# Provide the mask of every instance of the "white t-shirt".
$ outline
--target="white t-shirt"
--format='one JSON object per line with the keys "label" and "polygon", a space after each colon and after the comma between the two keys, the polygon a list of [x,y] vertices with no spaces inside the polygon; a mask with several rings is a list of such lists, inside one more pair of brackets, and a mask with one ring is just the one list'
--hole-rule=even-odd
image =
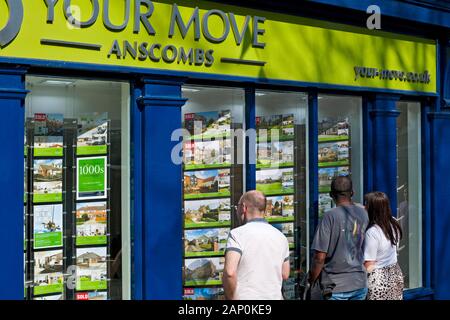
{"label": "white t-shirt", "polygon": [[364,243],[364,261],[375,261],[375,268],[382,268],[397,263],[397,253],[396,246],[391,243],[385,235],[382,230],[378,225],[372,225],[366,232]]}
{"label": "white t-shirt", "polygon": [[263,219],[255,219],[238,228],[231,230],[227,244],[227,251],[232,250],[240,253],[241,255],[237,271],[237,279],[236,298],[242,300],[282,300],[282,264],[289,259],[289,247],[287,238],[277,229],[269,224]]}

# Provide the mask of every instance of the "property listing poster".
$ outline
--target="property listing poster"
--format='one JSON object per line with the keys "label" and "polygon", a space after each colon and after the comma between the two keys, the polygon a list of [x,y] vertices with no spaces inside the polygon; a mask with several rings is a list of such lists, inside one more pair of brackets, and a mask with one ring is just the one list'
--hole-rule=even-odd
{"label": "property listing poster", "polygon": [[184,128],[190,133],[183,143],[184,175],[183,183],[184,199],[184,256],[185,260],[184,275],[185,299],[193,300],[208,299],[220,299],[223,295],[221,278],[224,260],[224,253],[231,224],[231,194],[233,145],[231,137],[231,129],[232,119],[230,110],[187,113],[183,116]]}
{"label": "property listing poster", "polygon": [[108,300],[107,292],[103,292],[95,291],[93,292],[80,292],[75,294],[75,300]]}
{"label": "property listing poster", "polygon": [[190,135],[190,140],[207,140],[213,138],[225,138],[230,137],[231,133],[231,110],[224,110],[222,111],[199,112],[195,113],[186,113],[184,116],[184,127],[189,131]]}
{"label": "property listing poster", "polygon": [[39,297],[38,295],[38,297],[34,297],[33,300],[64,300],[62,294],[59,294],[57,295],[43,296]]}
{"label": "property listing poster", "polygon": [[228,167],[231,165],[232,159],[231,139],[227,139],[221,140],[203,141],[199,141],[193,140],[184,142],[183,147],[185,170],[200,169],[204,169],[218,167]]}
{"label": "property listing poster", "polygon": [[92,113],[81,115],[78,120],[77,139],[77,146],[76,155],[95,155],[106,154],[108,149],[108,127],[109,121],[107,113]]}
{"label": "property listing poster", "polygon": [[33,208],[33,216],[34,224],[33,222],[34,246],[35,249],[45,248],[58,247],[63,245],[63,204],[54,204],[52,205],[35,205]]}
{"label": "property listing poster", "polygon": [[24,205],[26,205],[27,201],[28,183],[27,185],[28,173],[27,162],[27,158],[25,155],[24,160],[24,198],[23,196],[24,201]]}
{"label": "property listing poster", "polygon": [[63,114],[54,114],[36,113],[34,116],[34,156],[39,157],[63,157],[63,132],[64,118]]}
{"label": "property listing poster", "polygon": [[33,203],[56,202],[62,202],[63,168],[63,159],[41,159],[33,161]]}
{"label": "property listing poster", "polygon": [[262,192],[267,196],[274,195],[294,195],[294,168],[284,168],[282,169],[264,169],[256,171],[256,189]]}
{"label": "property listing poster", "polygon": [[77,265],[76,270],[76,291],[97,290],[103,290],[107,289],[107,247],[91,247],[89,248],[76,248],[76,261]]}
{"label": "property listing poster", "polygon": [[101,202],[76,203],[76,245],[96,245],[107,244],[107,223],[108,219],[107,204],[105,200]]}
{"label": "property listing poster", "polygon": [[187,229],[203,227],[223,227],[231,225],[231,211],[230,198],[218,198],[220,199],[215,199],[193,200],[184,202],[184,220],[185,228]]}
{"label": "property listing poster", "polygon": [[221,287],[206,287],[202,288],[185,288],[184,291],[183,300],[225,300],[224,291],[225,290]]}
{"label": "property listing poster", "polygon": [[222,285],[222,278],[224,266],[225,258],[223,257],[205,257],[203,258],[193,258],[185,259],[184,277],[185,281],[185,286],[195,286],[218,285]]}
{"label": "property listing poster", "polygon": [[77,158],[76,192],[76,200],[82,200],[105,199],[107,196],[107,156],[101,156],[99,157],[91,157]]}
{"label": "property listing poster", "polygon": [[321,218],[325,212],[333,208],[334,204],[332,199],[329,195],[331,188],[331,183],[332,179],[338,176],[345,176],[351,174],[351,155],[350,126],[348,118],[344,117],[340,118],[325,117],[319,121],[319,131],[318,160],[319,170],[318,174],[319,178],[319,218]]}
{"label": "property listing poster", "polygon": [[265,214],[265,219],[269,222],[290,222],[295,220],[294,211],[294,195],[283,195],[281,196],[273,196],[267,197],[266,207]]}
{"label": "property listing poster", "polygon": [[203,229],[197,229],[185,230],[184,239],[185,257],[215,256],[223,256],[224,254],[229,232],[229,228],[207,228]]}
{"label": "property listing poster", "polygon": [[230,169],[210,169],[212,170],[184,171],[184,199],[198,199],[220,197],[228,197],[231,195],[230,182],[231,184],[230,175]]}
{"label": "property listing poster", "polygon": [[63,249],[59,250],[41,251],[34,252],[34,276],[33,295],[43,295],[55,293],[62,293],[64,289],[63,280]]}
{"label": "property listing poster", "polygon": [[290,141],[294,139],[295,133],[295,119],[294,114],[273,114],[275,115],[256,116],[257,142],[276,141]]}

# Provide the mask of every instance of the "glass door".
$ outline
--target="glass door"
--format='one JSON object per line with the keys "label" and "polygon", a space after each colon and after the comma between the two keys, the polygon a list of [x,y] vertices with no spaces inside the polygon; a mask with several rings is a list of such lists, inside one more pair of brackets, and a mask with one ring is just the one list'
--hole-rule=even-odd
{"label": "glass door", "polygon": [[267,205],[265,215],[267,221],[282,232],[288,239],[291,252],[291,277],[283,284],[283,292],[285,299],[297,299],[296,286],[302,276],[307,269],[308,236],[307,191],[307,134],[307,94],[301,93],[268,91],[258,90],[256,94],[256,127],[257,131],[256,158],[256,189],[264,193],[267,198]]}
{"label": "glass door", "polygon": [[182,111],[182,120],[185,131],[183,148],[184,164],[183,190],[184,246],[183,298],[187,300],[223,299],[222,276],[223,272],[225,248],[231,226],[235,223],[233,208],[238,202],[243,190],[243,170],[242,135],[238,129],[242,129],[243,125],[244,101],[244,91],[240,89],[234,89],[210,87],[197,87],[185,86],[182,93],[188,100]]}

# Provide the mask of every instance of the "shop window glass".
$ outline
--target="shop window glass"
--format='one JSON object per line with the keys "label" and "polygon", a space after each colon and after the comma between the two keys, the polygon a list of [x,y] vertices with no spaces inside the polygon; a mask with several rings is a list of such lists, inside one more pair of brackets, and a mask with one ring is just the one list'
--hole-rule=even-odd
{"label": "shop window glass", "polygon": [[50,78],[29,76],[26,81],[29,92],[26,100],[25,161],[25,255],[25,298],[37,300],[106,300],[130,298],[130,243],[129,180],[129,87],[128,83],[89,80]]}
{"label": "shop window glass", "polygon": [[362,203],[363,195],[363,172],[362,168],[363,164],[362,147],[362,101],[361,97],[330,95],[319,95],[318,100],[318,127],[319,135],[318,139],[319,191],[319,219],[328,210],[336,206],[329,195],[332,178],[341,175],[349,175],[353,182],[354,195],[353,199],[355,202]]}
{"label": "shop window glass", "polygon": [[224,299],[222,280],[224,261],[224,252],[230,228],[236,224],[234,208],[243,192],[243,163],[245,158],[242,131],[245,106],[244,90],[214,87],[184,86],[183,95],[188,100],[182,110],[183,127],[186,133],[183,145],[183,205],[184,235],[183,300],[211,300]]}
{"label": "shop window glass", "polygon": [[267,197],[266,220],[286,235],[291,251],[291,276],[283,285],[283,292],[285,299],[298,299],[298,293],[297,286],[305,271],[309,260],[307,256],[308,246],[307,181],[307,140],[307,113],[308,105],[307,94],[300,93],[267,91],[260,90],[256,92],[256,126],[257,132],[256,155],[256,189],[262,191]]}
{"label": "shop window glass", "polygon": [[421,120],[420,103],[412,102],[398,102],[397,106],[400,113],[397,122],[397,214],[397,218],[402,228],[403,234],[403,238],[400,242],[399,247],[399,262],[405,278],[405,288],[416,288],[422,286],[422,199],[421,172]]}

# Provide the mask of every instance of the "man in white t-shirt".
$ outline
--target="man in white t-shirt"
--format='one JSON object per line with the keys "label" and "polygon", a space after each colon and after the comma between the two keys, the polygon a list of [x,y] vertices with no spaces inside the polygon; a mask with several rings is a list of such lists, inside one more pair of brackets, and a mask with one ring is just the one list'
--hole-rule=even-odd
{"label": "man in white t-shirt", "polygon": [[246,193],[242,196],[237,207],[237,213],[244,225],[230,231],[226,249],[223,282],[226,298],[233,300],[282,300],[282,281],[288,279],[290,271],[288,240],[279,230],[267,223],[264,217],[266,199],[263,193],[254,190]]}

